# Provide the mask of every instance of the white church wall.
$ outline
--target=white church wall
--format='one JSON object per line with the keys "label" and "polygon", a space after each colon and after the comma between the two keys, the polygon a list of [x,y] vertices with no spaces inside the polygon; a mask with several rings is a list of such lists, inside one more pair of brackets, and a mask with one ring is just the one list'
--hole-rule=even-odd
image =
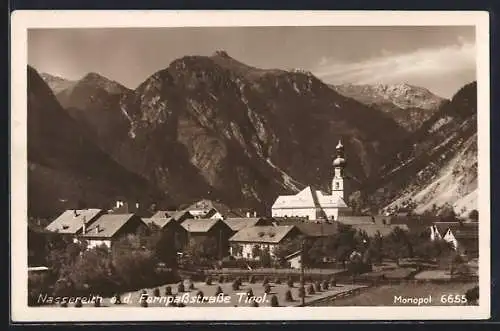
{"label": "white church wall", "polygon": [[333,219],[334,220],[338,220],[338,208],[323,208],[324,212],[325,212],[326,216],[329,220]]}

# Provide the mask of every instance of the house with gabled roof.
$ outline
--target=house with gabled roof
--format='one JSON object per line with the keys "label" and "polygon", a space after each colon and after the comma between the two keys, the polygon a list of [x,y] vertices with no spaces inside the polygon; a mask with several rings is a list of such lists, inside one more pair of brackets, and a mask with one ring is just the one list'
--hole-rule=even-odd
{"label": "house with gabled roof", "polygon": [[229,218],[222,220],[235,232],[237,232],[242,229],[248,227],[255,226],[272,225],[272,221],[262,217],[235,217],[233,218]]}
{"label": "house with gabled roof", "polygon": [[104,214],[88,226],[80,233],[78,237],[86,241],[88,249],[104,245],[109,248],[111,248],[113,243],[128,234],[133,234],[138,233],[141,228],[146,230],[147,226],[141,218],[134,214]]}
{"label": "house with gabled roof", "polygon": [[232,210],[227,206],[219,202],[214,201],[206,199],[203,199],[194,203],[184,210],[189,211],[194,218],[203,218],[222,219],[236,217],[243,217],[240,214]]}
{"label": "house with gabled roof", "polygon": [[187,219],[181,223],[182,227],[186,230],[188,243],[196,243],[200,244],[207,240],[211,240],[216,244],[220,259],[221,258],[228,255],[229,251],[229,238],[235,233],[222,219],[212,219],[208,218],[206,219]]}
{"label": "house with gabled roof", "polygon": [[91,224],[106,212],[101,209],[71,209],[65,211],[47,226],[45,230],[65,235],[69,235],[74,236],[80,234],[85,226],[87,226]]}
{"label": "house with gabled roof", "polygon": [[268,250],[271,257],[275,256],[275,250],[284,240],[293,238],[301,234],[297,227],[292,225],[287,225],[283,226],[256,226],[243,228],[231,237],[229,241],[231,248],[231,255],[236,258],[241,258],[256,259],[259,257],[254,255],[257,250]]}
{"label": "house with gabled roof", "polygon": [[181,223],[172,217],[165,217],[161,218],[157,217],[153,217],[149,218],[142,218],[143,222],[147,224],[151,228],[156,228],[158,229],[168,236],[168,238],[172,240],[172,244],[175,245],[176,249],[179,250],[183,249],[187,245],[188,235],[186,230],[181,224]]}
{"label": "house with gabled roof", "polygon": [[437,231],[443,240],[450,243],[453,247],[453,248],[461,253],[471,256],[477,256],[479,248],[479,228],[477,222],[437,222],[433,224],[436,232]]}

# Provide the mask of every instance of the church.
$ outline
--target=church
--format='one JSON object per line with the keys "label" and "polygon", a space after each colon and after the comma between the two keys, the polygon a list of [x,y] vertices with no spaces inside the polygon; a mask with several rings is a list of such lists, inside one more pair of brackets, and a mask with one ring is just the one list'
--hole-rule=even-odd
{"label": "church", "polygon": [[345,170],[346,162],[344,154],[344,146],[340,140],[336,147],[336,157],[333,163],[334,172],[332,181],[330,194],[315,189],[310,186],[306,187],[301,191],[294,195],[284,195],[277,198],[272,207],[272,217],[284,218],[285,217],[300,217],[312,220],[338,220],[339,215],[344,212],[348,213],[350,209],[347,205],[344,199],[346,198],[344,194],[345,185],[344,181],[345,177]]}

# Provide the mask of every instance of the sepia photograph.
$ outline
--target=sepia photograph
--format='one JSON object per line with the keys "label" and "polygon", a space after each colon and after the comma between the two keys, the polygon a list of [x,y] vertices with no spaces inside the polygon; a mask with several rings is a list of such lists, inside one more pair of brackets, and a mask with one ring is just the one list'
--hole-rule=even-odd
{"label": "sepia photograph", "polygon": [[489,142],[489,56],[488,13],[470,12],[403,13],[235,12],[32,12],[16,12],[12,18],[11,205],[11,297],[13,319],[42,321],[316,319],[413,319],[488,318],[490,289]]}

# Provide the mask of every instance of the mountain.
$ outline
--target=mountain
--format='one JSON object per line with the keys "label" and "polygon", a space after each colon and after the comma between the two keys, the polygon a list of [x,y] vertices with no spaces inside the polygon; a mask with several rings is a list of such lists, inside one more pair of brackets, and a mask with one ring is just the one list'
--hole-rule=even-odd
{"label": "mountain", "polygon": [[40,73],[41,78],[45,81],[46,84],[50,87],[52,91],[56,94],[71,87],[75,82],[64,78],[46,73]]}
{"label": "mountain", "polygon": [[[109,93],[101,93],[96,103],[111,106],[95,108],[96,121],[84,116],[78,121],[82,127],[87,127],[88,137],[127,169],[146,178],[181,203],[187,203],[204,198],[223,201],[231,207],[250,207],[262,212],[268,212],[277,195],[296,192],[306,185],[312,185],[327,190],[330,184],[336,143],[342,138],[348,154],[350,176],[359,183],[379,170],[393,142],[405,138],[407,134],[392,118],[357,101],[340,95],[311,74],[303,72],[253,68],[232,58],[225,52],[220,51],[211,56],[186,56],[173,61],[168,67],[155,73],[132,91],[125,90],[119,96]],[[62,91],[69,98],[62,103],[69,107],[78,107],[84,115],[91,109],[86,102],[75,102],[71,92]],[[101,121],[99,117],[108,112],[113,116],[111,121]],[[80,101],[89,99],[90,95],[82,93]]]}
{"label": "mountain", "polygon": [[445,100],[424,88],[403,83],[394,85],[380,84],[371,85],[365,84],[360,85],[350,84],[345,84],[332,86],[337,92],[343,95],[357,100],[367,105],[372,105],[388,114],[407,130],[414,133],[425,121],[429,119]]}
{"label": "mountain", "polygon": [[155,200],[168,201],[161,192],[138,175],[126,170],[87,138],[81,129],[81,125],[72,119],[57,101],[52,91],[35,69],[28,66],[28,94],[27,117],[28,143],[27,147],[28,157],[28,206],[30,214],[38,216],[53,216],[63,209],[87,204],[96,207],[107,208],[118,197],[125,197],[135,201],[147,202]]}
{"label": "mountain", "polygon": [[381,171],[377,178],[372,180],[362,193],[368,197],[372,205],[385,206],[387,211],[397,209],[410,203],[415,205],[417,214],[428,210],[439,209],[446,204],[451,204],[460,215],[477,208],[477,90],[476,81],[460,89],[450,101],[445,101],[431,118],[424,123],[415,133],[395,146],[394,156]]}

